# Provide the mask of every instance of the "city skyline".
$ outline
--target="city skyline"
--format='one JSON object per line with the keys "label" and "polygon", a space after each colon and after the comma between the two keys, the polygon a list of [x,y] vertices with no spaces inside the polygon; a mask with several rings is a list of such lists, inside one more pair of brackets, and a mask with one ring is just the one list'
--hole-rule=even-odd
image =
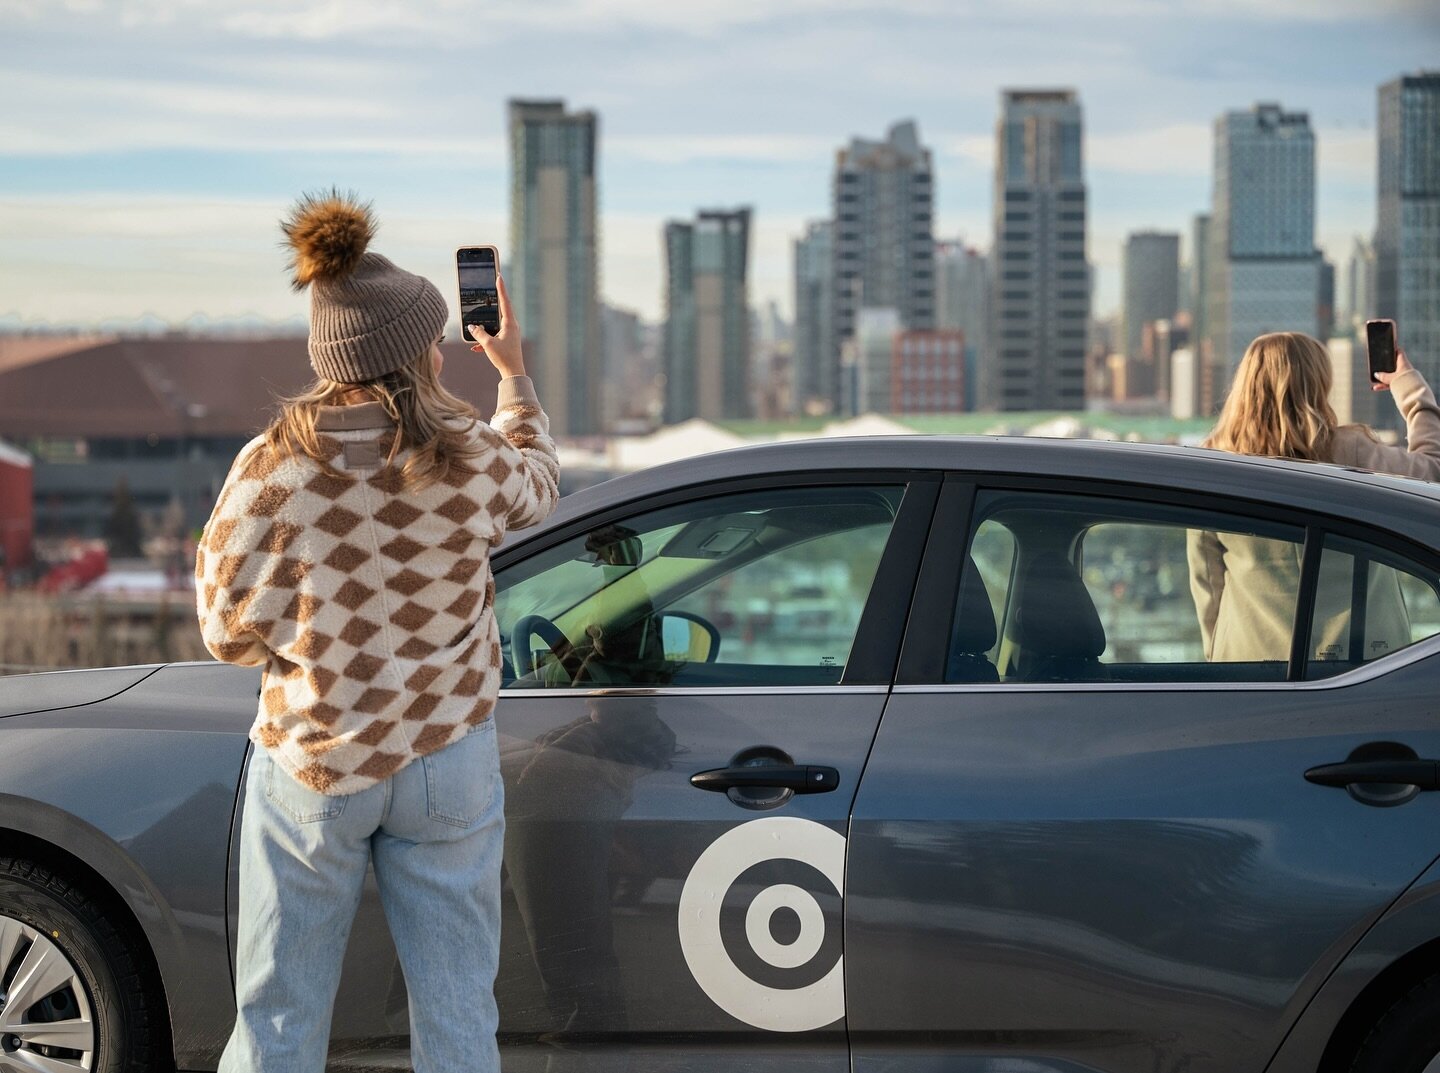
{"label": "city skyline", "polygon": [[[376,246],[451,290],[453,245],[507,235],[504,99],[550,95],[600,113],[601,297],[657,320],[664,290],[660,224],[705,203],[756,205],[752,297],[792,312],[791,245],[808,220],[824,216],[835,147],[905,117],[917,120],[936,159],[936,233],[988,247],[993,110],[1004,86],[1073,85],[1085,102],[1087,177],[1093,203],[1090,259],[1098,268],[1097,312],[1117,312],[1123,235],[1139,228],[1179,229],[1209,202],[1209,122],[1217,112],[1276,97],[1311,113],[1319,141],[1319,241],[1335,261],[1375,225],[1375,87],[1423,64],[1440,40],[1436,20],[1415,3],[1280,5],[1234,0],[1198,27],[1139,0],[1103,8],[1028,2],[1013,15],[905,0],[901,5],[810,3],[786,16],[747,5],[700,4],[681,12],[631,0],[602,16],[579,5],[545,15],[502,6],[485,25],[502,27],[480,79],[468,74],[466,34],[480,32],[474,20],[422,2],[397,27],[378,5],[360,5],[341,19],[319,4],[238,3],[221,19],[158,4],[128,5],[123,19],[100,4],[70,8],[12,1],[0,7],[7,62],[0,81],[25,107],[5,116],[0,143],[0,232],[6,235],[0,316],[73,321],[155,312],[174,321],[194,314],[293,317],[305,307],[285,289],[274,219],[299,190],[338,181],[375,200],[383,226]],[[710,94],[717,71],[731,71],[726,94]]]}

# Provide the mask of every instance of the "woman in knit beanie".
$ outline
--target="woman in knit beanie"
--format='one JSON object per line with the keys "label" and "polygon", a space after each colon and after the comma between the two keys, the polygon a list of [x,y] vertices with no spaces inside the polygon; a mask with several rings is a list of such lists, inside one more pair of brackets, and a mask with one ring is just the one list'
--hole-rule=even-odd
{"label": "woman in knit beanie", "polygon": [[196,553],[198,611],[205,643],[219,660],[264,668],[246,781],[241,839],[236,1025],[221,1062],[221,1073],[320,1073],[325,1065],[333,1000],[367,868],[371,863],[410,991],[414,1069],[419,1073],[492,1073],[499,1069],[493,984],[498,958],[503,797],[492,712],[500,681],[501,657],[488,552],[510,529],[538,523],[556,506],[558,467],[548,425],[523,366],[520,328],[500,283],[501,330],[476,342],[502,376],[496,413],[488,425],[440,384],[440,341],[449,311],[436,287],[367,249],[375,227],[369,207],[335,193],[301,199],[282,226],[293,252],[294,284],[311,291],[309,357],[318,379],[305,393],[285,401],[274,424],[239,452]]}

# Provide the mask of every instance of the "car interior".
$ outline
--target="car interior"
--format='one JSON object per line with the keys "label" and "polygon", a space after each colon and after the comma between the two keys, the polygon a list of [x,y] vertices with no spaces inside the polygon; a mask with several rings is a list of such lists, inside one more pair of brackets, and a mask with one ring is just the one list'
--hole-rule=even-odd
{"label": "car interior", "polygon": [[[728,663],[722,660],[726,631],[690,611],[676,611],[673,606],[713,581],[780,552],[817,539],[893,523],[899,506],[901,488],[836,488],[833,493],[797,502],[794,491],[746,495],[743,510],[694,518],[695,503],[680,511],[694,519],[670,528],[663,511],[622,527],[605,526],[589,533],[581,556],[598,569],[591,584],[562,594],[558,606],[519,618],[502,636],[506,688],[626,686],[771,686],[839,684],[845,660],[819,665]],[[700,651],[671,649],[666,637],[701,638]],[[677,619],[696,629],[676,631]]]}

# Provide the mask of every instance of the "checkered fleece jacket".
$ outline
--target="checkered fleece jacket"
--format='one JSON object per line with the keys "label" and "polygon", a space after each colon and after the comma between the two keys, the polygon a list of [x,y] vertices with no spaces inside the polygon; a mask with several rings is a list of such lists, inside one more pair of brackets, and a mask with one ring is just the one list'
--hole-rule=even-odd
{"label": "checkered fleece jacket", "polygon": [[299,781],[324,794],[356,793],[392,775],[415,758],[442,749],[491,715],[501,680],[501,654],[488,552],[508,530],[537,523],[552,513],[558,497],[556,450],[528,376],[501,382],[497,411],[489,427],[478,421],[472,433],[486,449],[470,462],[452,464],[448,478],[422,489],[404,489],[397,468],[383,466],[394,429],[378,403],[324,408],[317,424],[329,469],[306,456],[276,459],[258,437],[243,449],[232,467],[197,551],[197,605],[205,646],[221,661],[264,668],[258,716],[249,736]]}

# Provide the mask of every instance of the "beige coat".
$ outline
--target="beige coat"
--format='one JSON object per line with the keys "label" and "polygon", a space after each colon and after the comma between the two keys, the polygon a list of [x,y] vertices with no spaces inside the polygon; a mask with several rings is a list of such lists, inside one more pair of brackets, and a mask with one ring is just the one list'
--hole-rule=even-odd
{"label": "beige coat", "polygon": [[[1188,541],[1191,588],[1201,626],[1205,656],[1210,661],[1283,661],[1288,659],[1299,582],[1301,546],[1290,542],[1239,534],[1191,530]],[[1392,380],[1392,394],[1407,423],[1408,449],[1376,442],[1359,426],[1347,426],[1336,431],[1330,462],[1440,482],[1440,406],[1419,371],[1410,370]],[[1352,587],[1352,565],[1350,557],[1328,551],[1322,558],[1308,659],[1348,660]],[[1364,658],[1370,659],[1410,643],[1410,628],[1396,573],[1389,568],[1372,564],[1369,571]]]}

